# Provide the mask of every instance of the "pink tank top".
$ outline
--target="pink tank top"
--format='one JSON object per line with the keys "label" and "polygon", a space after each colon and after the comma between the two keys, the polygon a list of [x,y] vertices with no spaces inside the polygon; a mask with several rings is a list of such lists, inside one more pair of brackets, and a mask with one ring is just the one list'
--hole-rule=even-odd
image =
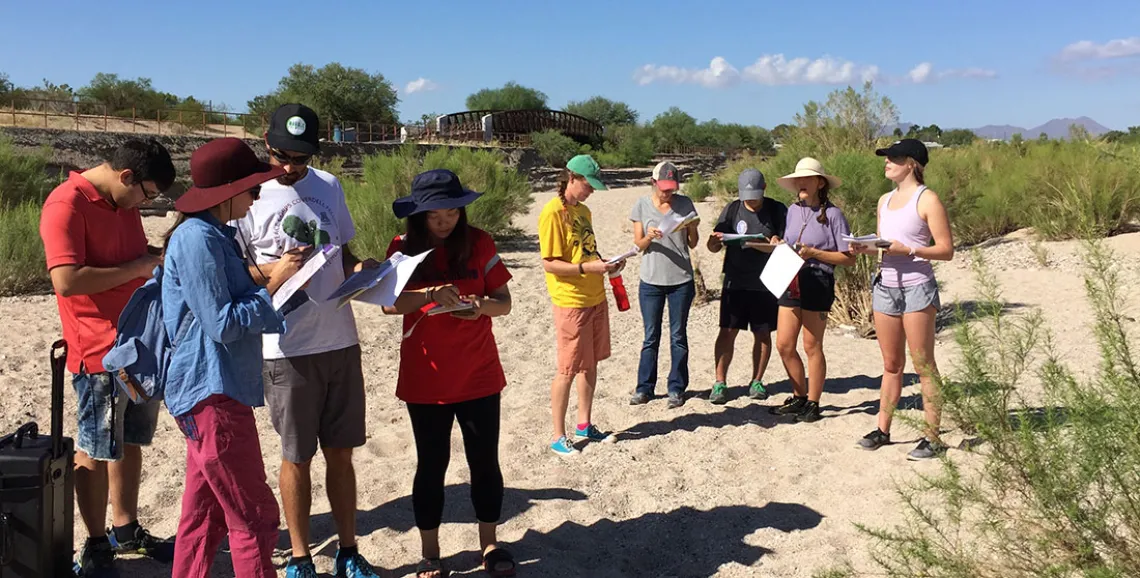
{"label": "pink tank top", "polygon": [[[879,209],[879,231],[882,238],[899,241],[909,247],[918,248],[929,246],[931,234],[928,224],[918,213],[917,205],[925,186],[920,185],[905,205],[896,209],[889,209],[890,202],[897,190],[891,191]],[[920,257],[884,255],[881,262],[882,284],[887,287],[909,287],[923,284],[934,279],[933,267],[930,262]]]}

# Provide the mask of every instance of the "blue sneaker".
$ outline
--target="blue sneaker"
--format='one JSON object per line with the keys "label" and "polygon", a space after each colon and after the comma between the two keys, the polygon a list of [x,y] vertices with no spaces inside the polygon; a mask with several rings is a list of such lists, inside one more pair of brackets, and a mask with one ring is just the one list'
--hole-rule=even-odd
{"label": "blue sneaker", "polygon": [[365,558],[360,554],[356,552],[349,554],[345,554],[338,549],[336,556],[336,578],[379,578],[379,574]]}
{"label": "blue sneaker", "polygon": [[551,450],[557,454],[566,457],[573,456],[580,453],[570,442],[566,436],[563,436],[551,444]]}
{"label": "blue sneaker", "polygon": [[291,560],[287,567],[286,578],[318,578],[318,574],[316,570],[315,566],[311,560],[302,562],[295,564]]}
{"label": "blue sneaker", "polygon": [[612,443],[616,442],[616,437],[609,433],[600,431],[595,425],[591,424],[584,430],[576,429],[576,436],[584,438],[592,442],[607,443]]}

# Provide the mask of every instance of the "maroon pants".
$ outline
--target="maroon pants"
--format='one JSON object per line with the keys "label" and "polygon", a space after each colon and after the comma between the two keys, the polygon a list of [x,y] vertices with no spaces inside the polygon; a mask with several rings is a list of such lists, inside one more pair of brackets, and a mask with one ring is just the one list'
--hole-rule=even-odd
{"label": "maroon pants", "polygon": [[188,415],[178,418],[179,425],[187,438],[186,480],[172,572],[172,578],[206,578],[222,540],[227,534],[236,578],[276,578],[276,571],[271,560],[278,537],[279,515],[278,504],[267,482],[254,415],[251,408],[223,395],[214,395],[199,403]]}

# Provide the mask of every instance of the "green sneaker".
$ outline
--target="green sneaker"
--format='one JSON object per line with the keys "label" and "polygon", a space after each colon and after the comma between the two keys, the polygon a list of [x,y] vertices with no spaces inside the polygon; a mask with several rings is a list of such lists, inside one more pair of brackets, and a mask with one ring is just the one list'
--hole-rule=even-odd
{"label": "green sneaker", "polygon": [[749,394],[749,398],[756,400],[764,400],[769,398],[770,394],[766,389],[762,382],[754,380],[750,383]]}
{"label": "green sneaker", "polygon": [[713,384],[709,399],[710,403],[718,405],[723,405],[728,401],[726,392],[728,391],[725,382],[719,382],[719,381]]}

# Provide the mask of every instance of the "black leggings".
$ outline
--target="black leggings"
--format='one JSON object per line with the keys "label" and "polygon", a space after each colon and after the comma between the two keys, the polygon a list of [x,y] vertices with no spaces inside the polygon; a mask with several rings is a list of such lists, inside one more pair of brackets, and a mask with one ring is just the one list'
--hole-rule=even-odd
{"label": "black leggings", "polygon": [[453,420],[457,419],[463,436],[465,452],[471,475],[471,498],[478,521],[486,523],[497,523],[501,513],[504,485],[498,459],[498,448],[500,421],[500,393],[491,396],[458,403],[441,405],[407,404],[416,444],[418,462],[413,487],[413,505],[417,529],[434,530],[441,525],[444,502],[444,484],[451,453],[450,443]]}

